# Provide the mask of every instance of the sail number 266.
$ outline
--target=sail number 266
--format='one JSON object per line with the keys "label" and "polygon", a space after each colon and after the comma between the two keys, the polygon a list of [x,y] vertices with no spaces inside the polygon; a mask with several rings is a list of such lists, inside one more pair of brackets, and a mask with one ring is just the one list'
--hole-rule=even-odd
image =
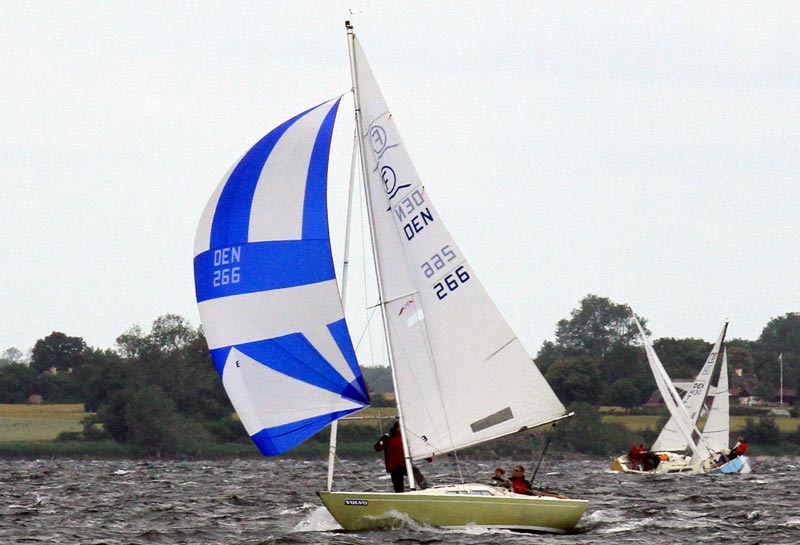
{"label": "sail number 266", "polygon": [[443,300],[449,293],[454,291],[461,285],[470,279],[470,276],[464,265],[458,267],[451,273],[445,276],[441,281],[434,284],[434,289],[439,300]]}
{"label": "sail number 266", "polygon": [[[448,294],[456,289],[471,277],[463,265],[456,268],[452,273],[448,274],[440,281],[434,284],[434,289],[439,300],[444,299]],[[431,278],[439,271],[445,268],[449,262],[453,261],[456,257],[456,253],[451,249],[450,245],[445,245],[441,249],[422,264],[421,268],[427,279]]]}
{"label": "sail number 266", "polygon": [[232,247],[224,248],[214,250],[213,264],[215,268],[213,272],[213,286],[216,287],[239,283],[241,279],[241,275],[239,263],[241,263],[241,246],[236,246]]}

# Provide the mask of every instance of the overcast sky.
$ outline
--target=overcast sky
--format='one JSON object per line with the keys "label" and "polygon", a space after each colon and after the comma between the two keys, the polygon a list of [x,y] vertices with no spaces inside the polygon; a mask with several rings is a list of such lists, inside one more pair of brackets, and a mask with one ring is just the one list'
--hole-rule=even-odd
{"label": "overcast sky", "polygon": [[[6,2],[0,3],[0,158],[2,221],[0,347],[26,350],[54,330],[81,337],[92,347],[114,348],[115,338],[137,323],[147,331],[155,318],[171,312],[199,325],[193,285],[192,248],[199,215],[215,186],[240,155],[279,122],[350,89],[344,19],[351,18],[424,184],[447,226],[532,356],[589,292],[629,305],[647,320],[654,337],[715,339],[725,319],[730,319],[729,337],[756,339],[769,320],[800,308],[800,2],[308,2],[159,2]],[[344,145],[335,147],[330,183],[347,184],[350,144],[346,128]],[[352,117],[343,106],[339,127],[348,127]]]}

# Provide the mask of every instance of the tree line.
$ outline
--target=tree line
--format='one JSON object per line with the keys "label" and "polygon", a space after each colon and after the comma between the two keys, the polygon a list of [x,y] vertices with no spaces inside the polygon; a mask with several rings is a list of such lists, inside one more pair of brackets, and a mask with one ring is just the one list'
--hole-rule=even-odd
{"label": "tree line", "polygon": [[83,403],[86,411],[91,414],[84,422],[84,437],[88,439],[110,438],[115,441],[144,449],[148,454],[163,455],[195,452],[207,443],[239,441],[247,438],[225,394],[213,364],[201,329],[192,327],[184,318],[176,315],[165,315],[155,320],[149,333],[144,333],[138,325],[116,338],[116,349],[101,350],[86,346],[82,338],[54,332],[35,343],[28,364],[14,363],[0,367],[0,403],[19,403],[27,401],[31,395],[41,395],[47,403]]}
{"label": "tree line", "polygon": [[[557,322],[555,341],[545,341],[534,360],[564,404],[583,402],[595,405],[633,407],[645,403],[656,387],[642,347],[638,330],[627,306],[614,303],[606,297],[587,295],[569,317]],[[800,313],[788,313],[768,321],[757,340],[726,339],[730,372],[738,368],[742,373],[757,377],[757,391],[750,393],[767,402],[778,398],[780,379],[779,355],[783,361],[783,388],[797,390],[800,385]],[[653,341],[653,346],[671,378],[693,380],[711,350],[713,343],[693,338],[682,339],[662,338]],[[638,317],[646,331],[647,319]]]}
{"label": "tree line", "polygon": [[[142,449],[151,454],[193,453],[207,443],[248,442],[247,435],[233,412],[210,357],[203,332],[178,315],[166,315],[156,319],[148,333],[135,325],[116,339],[116,348],[103,350],[87,346],[83,339],[55,331],[37,342],[26,359],[18,349],[8,349],[0,358],[0,403],[24,403],[37,394],[49,403],[83,403],[88,414],[82,436],[87,439],[109,438]],[[555,341],[544,342],[534,360],[566,406],[614,405],[632,408],[645,402],[655,387],[633,319],[627,307],[595,295],[586,295],[569,317],[557,323]],[[758,340],[728,340],[730,367],[757,374],[762,397],[774,398],[778,383],[777,354],[783,354],[785,387],[796,389],[800,386],[800,314],[789,313],[766,324]],[[671,377],[693,378],[712,346],[704,340],[663,338],[653,344]],[[391,377],[387,368],[366,367],[363,372],[375,404],[387,401],[380,395],[391,391]],[[570,424],[588,428],[580,434],[599,431],[591,411],[585,408],[589,424]]]}

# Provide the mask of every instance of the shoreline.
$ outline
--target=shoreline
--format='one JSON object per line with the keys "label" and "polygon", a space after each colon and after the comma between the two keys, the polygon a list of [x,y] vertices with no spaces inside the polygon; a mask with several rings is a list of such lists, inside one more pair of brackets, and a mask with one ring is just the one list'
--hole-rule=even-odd
{"label": "shoreline", "polygon": [[[192,453],[179,453],[159,455],[149,453],[139,448],[107,440],[103,441],[30,441],[0,442],[0,459],[62,459],[131,460],[163,460],[186,461],[264,458],[254,445],[233,443],[208,445],[208,448]],[[782,446],[776,445],[751,447],[748,457],[754,460],[765,459],[792,462],[800,462],[800,445],[791,444],[780,452]],[[328,444],[316,443],[297,447],[287,453],[273,457],[277,459],[310,460],[328,460]],[[550,449],[545,457],[551,461],[571,461],[591,459],[613,459],[621,453],[590,454],[560,449]],[[374,450],[371,444],[359,443],[339,444],[337,456],[348,459],[366,459],[374,457]],[[467,460],[492,460],[510,456],[518,458],[522,453],[495,452],[490,448],[459,453],[460,458]],[[529,455],[530,451],[523,448]]]}

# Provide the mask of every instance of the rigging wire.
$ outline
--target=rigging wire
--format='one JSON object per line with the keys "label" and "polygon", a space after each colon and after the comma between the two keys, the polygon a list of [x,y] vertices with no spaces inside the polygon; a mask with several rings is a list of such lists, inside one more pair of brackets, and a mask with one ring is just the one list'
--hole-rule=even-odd
{"label": "rigging wire", "polygon": [[531,477],[531,486],[534,482],[537,474],[540,468],[542,461],[552,439],[553,438],[556,426],[555,422],[551,424],[551,428],[544,446],[534,471]]}

